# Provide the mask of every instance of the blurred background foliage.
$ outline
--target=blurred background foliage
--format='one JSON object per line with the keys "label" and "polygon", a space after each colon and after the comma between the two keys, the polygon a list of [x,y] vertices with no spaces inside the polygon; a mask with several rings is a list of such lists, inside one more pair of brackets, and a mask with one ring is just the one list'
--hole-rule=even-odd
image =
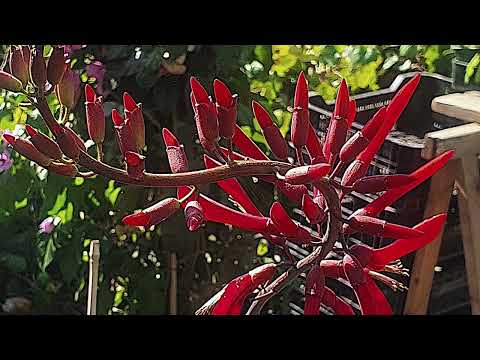
{"label": "blurred background foliage", "polygon": [[[8,149],[0,143],[0,304],[16,296],[32,301],[32,313],[53,314],[85,314],[88,276],[89,244],[92,239],[100,239],[101,248],[98,314],[166,314],[172,311],[168,302],[173,290],[178,314],[190,314],[227,281],[261,263],[282,260],[264,240],[221,224],[208,224],[196,233],[186,231],[182,213],[155,227],[141,231],[123,226],[120,221],[123,216],[174,193],[173,189],[147,189],[121,185],[100,177],[86,180],[64,178],[48,172]],[[414,71],[427,71],[452,76],[457,54],[461,54],[463,85],[480,85],[479,46],[420,45],[272,45],[243,46],[159,45],[92,46],[71,46],[74,67],[83,83],[92,83],[103,96],[108,125],[112,108],[122,110],[122,93],[127,91],[144,106],[147,140],[147,170],[151,172],[169,172],[160,129],[168,126],[185,145],[192,169],[203,168],[202,152],[196,140],[195,128],[189,100],[188,78],[194,74],[211,93],[213,78],[219,78],[240,95],[238,123],[265,151],[270,152],[250,109],[251,99],[257,100],[269,110],[285,137],[290,126],[295,80],[302,69],[307,74],[310,88],[327,100],[334,100],[341,78],[346,78],[352,94],[386,88],[399,73]],[[0,129],[22,135],[25,122],[47,132],[38,113],[27,103],[24,96],[2,91],[0,95]],[[251,180],[240,180],[264,214],[276,194],[269,185],[254,185]],[[83,93],[68,121],[87,140]],[[105,162],[119,166],[119,157],[111,126],[107,126]],[[236,205],[213,183],[200,189],[225,204]],[[53,231],[39,231],[39,225],[47,218],[53,225]],[[178,288],[170,290],[170,277],[174,270],[178,276]],[[269,304],[271,308],[281,310],[284,305],[281,298]],[[3,68],[9,46],[2,45],[0,51]],[[52,94],[48,99],[55,112],[60,106]],[[172,269],[172,257],[177,258],[177,269]],[[43,52],[47,56],[52,47],[46,45]]]}

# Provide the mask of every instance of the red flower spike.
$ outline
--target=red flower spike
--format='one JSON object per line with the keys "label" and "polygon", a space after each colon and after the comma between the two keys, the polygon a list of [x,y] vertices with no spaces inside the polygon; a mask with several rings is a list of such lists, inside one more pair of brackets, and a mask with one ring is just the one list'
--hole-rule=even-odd
{"label": "red flower spike", "polygon": [[193,95],[196,103],[206,103],[210,102],[209,95],[205,89],[196,78],[192,76],[191,78],[190,76],[190,84]]}
{"label": "red flower spike", "polygon": [[68,177],[72,177],[72,178],[76,177],[78,173],[78,169],[74,164],[70,164],[58,163],[52,162],[48,167],[49,172],[55,173],[55,174]]}
{"label": "red flower spike", "polygon": [[129,176],[138,179],[142,177],[144,173],[145,167],[145,157],[137,153],[129,151],[128,150],[125,154],[126,169]]}
{"label": "red flower spike", "polygon": [[190,95],[191,102],[193,110],[200,143],[204,149],[211,152],[215,149],[219,136],[219,132],[218,121],[214,104],[208,98],[208,102],[198,103],[195,99],[193,90]]}
{"label": "red flower spike", "polygon": [[59,134],[56,135],[56,140],[60,148],[64,154],[72,160],[77,161],[79,157],[80,153],[80,149],[78,145],[73,131],[68,131],[66,126],[61,126],[62,130]]}
{"label": "red flower spike", "polygon": [[356,101],[353,99],[351,99],[349,103],[349,107],[347,117],[348,128],[350,129],[355,119],[357,111],[356,106]]}
{"label": "red flower spike", "polygon": [[47,136],[30,126],[30,125],[26,124],[26,130],[29,136],[32,143],[38,150],[46,155],[51,158],[57,160],[61,160],[63,155],[57,143],[51,139]]}
{"label": "red flower spike", "polygon": [[169,147],[178,147],[180,146],[180,142],[178,140],[172,132],[166,128],[163,128],[162,131],[162,135],[166,146]]}
{"label": "red flower spike", "polygon": [[275,124],[269,127],[262,130],[262,132],[272,152],[278,159],[282,160],[286,160],[288,156],[288,146],[286,141],[282,135],[279,129]]}
{"label": "red flower spike", "polygon": [[306,278],[305,289],[304,315],[319,315],[320,311],[320,307],[322,300],[324,292],[325,284],[325,276],[320,266],[315,265],[309,272]]}
{"label": "red flower spike", "polygon": [[145,147],[145,127],[141,104],[137,104],[129,94],[125,92],[123,96],[126,123],[128,123],[132,131],[133,135],[136,145],[138,152]]}
{"label": "red flower spike", "polygon": [[253,100],[252,103],[252,108],[254,115],[258,122],[262,130],[269,127],[274,125],[274,123],[271,118],[269,114],[265,108],[257,102]]}
{"label": "red flower spike", "polygon": [[35,86],[43,91],[47,80],[47,72],[45,60],[42,52],[36,48],[31,51],[32,57],[30,72],[31,78]]}
{"label": "red flower spike", "polygon": [[47,79],[49,83],[53,86],[57,85],[61,80],[66,70],[67,66],[65,55],[64,48],[59,46],[54,46],[52,53],[48,61],[47,70]]}
{"label": "red flower spike", "polygon": [[88,133],[90,137],[95,144],[99,144],[103,143],[105,135],[105,116],[101,100],[101,98],[97,98],[96,94],[92,87],[88,83],[85,86],[85,94],[86,100],[85,104],[86,112],[86,120]]}
{"label": "red flower spike", "polygon": [[24,60],[22,49],[18,48],[12,46],[9,60],[10,70],[13,76],[19,80],[20,80],[24,88],[28,84],[29,78],[29,62]]}
{"label": "red flower spike", "polygon": [[137,147],[133,135],[132,131],[128,123],[125,123],[118,110],[114,109],[112,111],[112,119],[114,123],[114,127],[116,131],[117,139],[118,144],[123,157],[125,157],[126,152],[129,151],[133,152],[137,152]]}
{"label": "red flower spike", "polygon": [[335,294],[332,290],[327,287],[324,287],[324,291],[322,299],[322,303],[333,310],[336,315],[355,315],[355,313],[350,305],[349,305],[342,299]]}
{"label": "red flower spike", "polygon": [[232,95],[229,89],[224,83],[217,79],[215,79],[213,84],[216,101],[216,106],[218,119],[219,129],[220,136],[227,139],[231,139],[234,135],[235,131],[235,125],[237,117],[237,109],[238,95]]}
{"label": "red flower spike", "polygon": [[294,109],[292,117],[291,132],[291,138],[294,145],[297,149],[300,149],[306,145],[308,137],[310,120],[309,121],[308,98],[308,83],[302,70],[299,76],[297,82],[294,101]]}
{"label": "red flower spike", "polygon": [[38,164],[43,167],[47,167],[51,164],[52,160],[42,153],[36,149],[34,145],[28,140],[20,138],[10,134],[5,133],[3,136],[6,141],[13,147],[13,149],[26,158]]}
{"label": "red flower spike", "polygon": [[326,163],[321,163],[313,165],[306,165],[293,168],[288,171],[285,175],[285,181],[290,184],[296,185],[308,183],[317,181],[329,173],[331,168],[330,164]]}
{"label": "red flower spike", "polygon": [[298,244],[302,244],[309,243],[312,238],[309,232],[295,223],[289,216],[288,214],[279,202],[274,202],[270,210],[270,217],[272,221],[279,231],[292,241]]}
{"label": "red flower spike", "polygon": [[4,71],[0,70],[0,89],[4,89],[8,91],[17,92],[21,91],[23,87],[22,82],[18,79],[12,75]]}
{"label": "red flower spike", "polygon": [[77,146],[81,151],[86,152],[86,147],[83,140],[81,138],[75,131],[68,127],[64,126],[63,127],[67,133],[71,134],[72,137],[74,141]]}
{"label": "red flower spike", "polygon": [[[192,195],[181,204],[184,208],[187,202],[192,200],[198,200],[204,211],[205,219],[208,221],[224,224],[228,224],[243,230],[264,233],[270,233],[274,235],[280,235],[280,232],[276,231],[276,229],[268,228],[267,225],[269,219],[262,216],[256,216],[239,212],[228,207],[202,194],[199,195],[197,199]],[[187,186],[181,186],[177,188],[177,197],[180,199],[187,195],[191,189]]]}
{"label": "red flower spike", "polygon": [[404,186],[414,181],[415,179],[408,175],[397,174],[399,175],[386,175],[370,176],[362,178],[356,181],[353,185],[353,190],[357,192],[365,194],[370,193],[375,193],[384,191],[399,187]]}
{"label": "red flower spike", "polygon": [[344,78],[338,90],[335,107],[328,129],[324,146],[324,154],[327,160],[332,164],[345,142],[349,126],[347,117],[348,113],[349,101],[350,103],[349,96],[348,87]]}
{"label": "red flower spike", "polygon": [[343,262],[344,270],[348,280],[352,286],[359,303],[361,310],[362,315],[373,315],[377,313],[377,307],[374,299],[370,291],[367,278],[368,276],[360,266],[349,255],[345,255]]}
{"label": "red flower spike", "polygon": [[417,73],[406,85],[401,88],[393,98],[389,104],[387,108],[387,117],[391,117],[396,121],[408,104],[419,83],[421,79],[421,73]]}
{"label": "red flower spike", "polygon": [[162,131],[163,138],[166,145],[166,150],[167,156],[172,173],[178,173],[185,172],[189,171],[189,165],[187,157],[185,151],[184,147],[177,139],[167,128],[163,128]]}
{"label": "red flower spike", "polygon": [[205,218],[203,209],[201,205],[198,201],[189,201],[185,207],[184,212],[185,217],[186,221],[186,225],[189,231],[194,231],[198,230],[203,223],[205,223]]}
{"label": "red flower spike", "polygon": [[386,112],[386,108],[382,107],[367,123],[362,129],[354,134],[343,146],[340,152],[340,160],[344,162],[348,162],[355,158],[359,154],[367,147],[370,141],[374,138],[375,134],[381,126],[384,121],[384,117]]}
{"label": "red flower spike", "polygon": [[386,222],[385,220],[381,220],[377,218],[367,216],[355,215],[349,219],[349,224],[351,228],[357,231],[375,236],[380,236],[388,238],[394,238],[396,239],[405,237],[408,238],[416,238],[422,236],[423,232],[404,226],[396,224]]}
{"label": "red flower spike", "polygon": [[290,200],[296,204],[299,205],[301,204],[302,198],[304,194],[308,194],[308,190],[306,186],[304,185],[293,185],[281,180],[277,180],[275,184],[280,191]]}
{"label": "red flower spike", "polygon": [[[222,180],[216,183],[239,204],[247,213],[258,216],[263,216],[246,192],[237,179],[233,178]],[[214,168],[222,165],[207,155],[204,155],[204,162],[207,169]]]}
{"label": "red flower spike", "polygon": [[367,171],[370,165],[370,162],[366,162],[356,159],[348,165],[348,167],[345,171],[342,177],[341,185],[346,187],[351,186],[359,179],[363,177]]}
{"label": "red flower spike", "polygon": [[153,225],[158,224],[166,219],[175,213],[181,206],[180,202],[175,198],[167,198],[160,201],[152,206],[137,213],[127,216],[122,219],[122,222],[127,225],[134,226],[142,226],[148,228]]}
{"label": "red flower spike", "polygon": [[319,138],[316,133],[311,123],[309,121],[309,131],[306,145],[309,156],[311,160],[311,164],[323,163],[327,162],[323,153],[322,145]]}
{"label": "red flower spike", "polygon": [[75,89],[78,76],[68,65],[62,78],[56,87],[56,92],[59,102],[70,110],[72,110],[76,104],[75,97],[76,87]]}
{"label": "red flower spike", "polygon": [[322,222],[325,218],[325,211],[318,206],[308,195],[304,194],[302,200],[302,209],[304,213],[310,224],[314,225]]}
{"label": "red flower spike", "polygon": [[261,149],[245,134],[238,124],[236,124],[236,128],[235,133],[232,140],[233,144],[238,147],[242,154],[253,159],[258,160],[270,160]]}

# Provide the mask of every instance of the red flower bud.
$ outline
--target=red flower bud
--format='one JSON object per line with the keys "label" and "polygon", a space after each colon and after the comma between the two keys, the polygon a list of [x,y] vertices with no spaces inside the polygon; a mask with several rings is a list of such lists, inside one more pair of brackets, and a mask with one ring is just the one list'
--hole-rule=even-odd
{"label": "red flower bud", "polygon": [[356,181],[353,185],[353,190],[360,193],[376,193],[407,185],[415,180],[408,175],[398,174],[400,175],[386,175],[370,176],[362,178]]}
{"label": "red flower bud", "polygon": [[370,162],[366,162],[356,159],[348,166],[344,173],[341,181],[341,185],[346,187],[351,186],[359,179],[363,177],[367,171],[370,165]]}
{"label": "red flower bud", "polygon": [[348,128],[350,129],[355,119],[357,111],[356,106],[356,101],[353,99],[351,99],[349,103],[349,107],[347,117]]}
{"label": "red flower bud", "polygon": [[363,151],[373,139],[376,133],[381,126],[384,121],[384,117],[386,112],[386,108],[382,107],[367,123],[362,129],[354,134],[343,146],[340,152],[340,160],[344,162],[350,161]]}
{"label": "red flower bud", "polygon": [[78,173],[78,169],[74,164],[70,164],[58,163],[52,162],[48,167],[49,171],[58,175],[69,177],[76,177]]}
{"label": "red flower bud", "polygon": [[309,121],[309,131],[306,145],[309,156],[311,160],[311,164],[323,163],[327,162],[323,153],[322,145],[319,138],[316,133],[311,123]]}
{"label": "red flower bud", "polygon": [[63,128],[64,128],[66,132],[70,133],[75,143],[81,151],[86,152],[86,147],[83,140],[81,138],[75,131],[68,127],[64,126]]}
{"label": "red flower bud", "polygon": [[144,173],[145,167],[145,156],[143,156],[137,153],[129,151],[128,150],[125,154],[126,169],[129,176],[130,176],[137,179],[142,177]]}
{"label": "red flower bud", "polygon": [[296,185],[308,183],[317,181],[321,178],[329,173],[331,168],[330,165],[331,164],[323,163],[312,165],[306,165],[293,168],[288,171],[285,175],[285,181],[291,184]]}
{"label": "red flower bud", "polygon": [[205,223],[205,218],[202,206],[198,201],[189,201],[185,207],[184,211],[186,222],[187,227],[190,231],[194,231],[198,230],[203,223]]}
{"label": "red flower bud", "polygon": [[3,136],[6,141],[13,147],[13,149],[26,158],[33,161],[41,166],[46,168],[51,164],[52,160],[42,153],[35,148],[35,147],[29,140],[23,139],[13,135],[5,133]]}
{"label": "red flower bud", "polygon": [[63,47],[54,46],[52,53],[48,61],[47,70],[47,79],[49,83],[53,86],[57,85],[61,80],[66,70],[67,66],[65,55]]}
{"label": "red flower bud", "polygon": [[90,137],[95,144],[99,144],[103,143],[105,135],[105,116],[102,104],[101,97],[97,98],[96,94],[92,87],[88,83],[85,86],[85,96],[86,100],[85,104],[86,114],[86,120],[88,133]]}
{"label": "red flower bud", "polygon": [[136,144],[135,142],[132,131],[128,123],[126,123],[120,114],[117,109],[112,109],[112,122],[113,120],[115,131],[116,129],[117,141],[123,158],[124,158],[127,151],[136,152],[137,150]]}
{"label": "red flower bud", "polygon": [[32,81],[36,87],[43,91],[47,80],[47,72],[45,60],[42,53],[40,49],[34,48],[31,53],[32,59],[31,63],[30,74]]}
{"label": "red flower bud", "polygon": [[419,83],[421,79],[421,73],[417,73],[405,86],[403,86],[393,98],[389,104],[387,108],[387,117],[394,119],[395,123],[408,104]]}
{"label": "red flower bud", "polygon": [[195,77],[191,77],[190,80],[191,90],[192,88],[191,97],[192,106],[195,114],[195,119],[199,136],[200,142],[206,151],[212,151],[219,138],[219,128],[215,105],[204,88]]}
{"label": "red flower bud", "polygon": [[80,153],[80,148],[78,143],[74,132],[70,129],[62,125],[62,130],[63,130],[60,134],[56,135],[56,140],[63,153],[70,158],[75,161],[77,161],[79,157]]}
{"label": "red flower bud", "polygon": [[234,135],[235,131],[235,127],[237,116],[237,109],[238,95],[236,94],[232,95],[229,89],[224,83],[217,79],[214,79],[214,92],[216,101],[217,117],[218,115],[219,132],[220,136],[227,139],[231,139]]}
{"label": "red flower bud", "polygon": [[253,159],[258,160],[270,160],[265,154],[243,131],[236,123],[236,128],[235,133],[232,140],[233,144],[237,146],[244,155]]}
{"label": "red flower bud", "polygon": [[51,158],[57,160],[62,160],[62,152],[59,147],[57,143],[41,132],[38,131],[29,125],[26,125],[26,130],[29,136],[32,143],[38,150],[46,155]]}
{"label": "red flower bud", "polygon": [[18,79],[12,75],[4,71],[0,70],[0,89],[4,89],[8,91],[17,92],[21,91],[23,87],[22,82]]}
{"label": "red flower bud", "polygon": [[290,217],[283,207],[279,202],[274,202],[270,210],[270,217],[272,221],[281,233],[288,237],[289,239],[298,244],[302,244],[309,243],[312,238],[309,232],[295,223]]}
{"label": "red flower bud", "polygon": [[309,132],[309,127],[310,121],[309,121],[308,98],[308,84],[303,71],[299,75],[297,82],[294,101],[294,109],[292,117],[291,134],[291,138],[294,145],[297,149],[299,149],[306,145]]}
{"label": "red flower bud", "polygon": [[270,117],[268,113],[260,104],[255,101],[252,101],[252,108],[255,116],[262,129],[263,134],[274,155],[278,158],[282,160],[287,159],[288,153],[288,146],[285,140],[277,126],[273,122]]}
{"label": "red flower bud", "polygon": [[175,213],[181,207],[181,203],[175,198],[167,198],[160,201],[152,206],[137,213],[126,216],[122,220],[123,223],[130,226],[142,226],[148,228],[154,225],[158,224],[166,219]]}
{"label": "red flower bud", "polygon": [[327,287],[324,287],[324,291],[322,299],[322,303],[333,310],[336,315],[355,315],[355,313],[350,305],[348,304],[342,299],[335,294],[332,290]]}
{"label": "red flower bud", "polygon": [[277,187],[288,199],[292,201],[298,205],[301,204],[302,198],[304,194],[308,194],[308,190],[306,186],[304,185],[294,185],[281,180],[277,180],[275,183]]}
{"label": "red flower bud", "polygon": [[187,157],[183,145],[181,145],[174,135],[167,128],[163,128],[162,131],[163,138],[166,145],[166,151],[169,163],[172,173],[178,173],[185,172],[189,171],[189,166]]}
{"label": "red flower bud", "polygon": [[75,99],[76,87],[78,83],[78,75],[67,65],[63,76],[59,83],[56,86],[56,92],[59,102],[70,110],[72,110],[76,103]]}
{"label": "red flower bud", "polygon": [[319,315],[320,311],[320,307],[322,300],[325,288],[325,276],[320,266],[318,265],[314,265],[308,274],[306,279],[305,286],[305,296],[304,311],[304,315]]}
{"label": "red flower bud", "polygon": [[145,147],[145,127],[141,104],[137,104],[129,94],[125,92],[123,96],[124,105],[125,111],[125,118],[127,123],[129,123],[132,130],[133,136],[135,140],[138,151]]}
{"label": "red flower bud", "polygon": [[324,209],[321,209],[309,196],[305,194],[302,199],[302,209],[304,213],[310,224],[317,224],[323,221],[326,215]]}
{"label": "red flower bud", "polygon": [[381,220],[373,217],[359,215],[355,215],[348,220],[350,220],[349,224],[351,228],[357,231],[375,236],[380,236],[390,238],[414,238],[422,236],[424,233],[420,231],[404,226],[386,222],[385,220]]}
{"label": "red flower bud", "polygon": [[24,60],[23,53],[21,48],[12,47],[9,62],[11,74],[19,80],[20,80],[24,88],[28,84],[29,78],[29,58]]}

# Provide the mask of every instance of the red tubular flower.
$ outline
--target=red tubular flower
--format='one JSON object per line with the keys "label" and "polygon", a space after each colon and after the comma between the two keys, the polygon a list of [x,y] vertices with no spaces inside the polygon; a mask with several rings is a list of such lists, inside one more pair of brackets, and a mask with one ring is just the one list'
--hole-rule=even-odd
{"label": "red tubular flower", "polygon": [[46,155],[51,158],[57,160],[62,160],[62,152],[59,147],[57,143],[41,132],[38,131],[26,123],[26,130],[29,136],[32,143],[38,150]]}
{"label": "red tubular flower", "polygon": [[17,92],[21,91],[23,87],[22,82],[14,76],[4,71],[0,70],[0,89],[4,89],[8,91]]}
{"label": "red tubular flower", "polygon": [[309,120],[309,129],[307,141],[306,145],[309,156],[312,164],[323,163],[327,162],[323,153],[322,145],[319,138],[316,134],[315,130]]}
{"label": "red tubular flower", "polygon": [[195,119],[200,142],[203,148],[208,151],[213,151],[219,138],[219,128],[215,104],[214,104],[206,91],[195,77],[191,77],[190,80],[191,90],[192,88],[191,97],[192,106],[195,114]]}
{"label": "red tubular flower", "polygon": [[362,178],[356,181],[353,185],[353,190],[360,193],[375,193],[384,191],[404,186],[414,181],[415,179],[408,175],[399,174],[397,175],[386,175],[370,176]]}
{"label": "red tubular flower", "polygon": [[406,84],[397,93],[389,104],[387,108],[387,116],[396,119],[399,117],[406,107],[414,93],[421,79],[421,75],[422,74],[418,73]]}
{"label": "red tubular flower", "polygon": [[87,129],[90,137],[95,144],[99,144],[103,143],[105,135],[105,116],[102,104],[101,97],[97,97],[93,88],[89,84],[85,84],[85,96],[86,100],[85,104],[86,112],[86,117]]}
{"label": "red tubular flower", "polygon": [[348,280],[352,286],[360,305],[362,315],[373,315],[377,314],[377,306],[376,301],[378,300],[378,296],[374,296],[371,291],[372,287],[368,280],[368,276],[360,265],[353,260],[350,255],[346,255],[343,259],[343,267]]}
{"label": "red tubular flower", "polygon": [[259,124],[262,129],[263,134],[274,155],[278,158],[283,160],[287,159],[288,153],[288,146],[285,140],[277,126],[273,122],[270,116],[266,110],[256,101],[252,101],[252,106],[253,112]]}
{"label": "red tubular flower", "polygon": [[273,223],[278,229],[284,235],[294,242],[298,244],[308,244],[312,239],[310,233],[305,229],[301,227],[293,221],[283,207],[279,202],[274,202],[270,209],[270,217]]}
{"label": "red tubular flower", "polygon": [[158,224],[166,219],[172,215],[181,208],[181,203],[175,198],[167,198],[162,200],[150,207],[134,214],[129,215],[124,217],[122,221],[125,225],[134,226],[142,226],[148,228],[154,225]]}
{"label": "red tubular flower", "polygon": [[308,100],[308,84],[303,71],[299,75],[296,86],[294,102],[294,108],[292,117],[291,132],[291,138],[295,148],[300,149],[307,144],[310,123],[309,119]]}
{"label": "red tubular flower", "polygon": [[404,226],[387,222],[384,220],[372,217],[359,215],[353,215],[349,220],[349,224],[351,228],[357,231],[375,236],[380,236],[388,238],[396,238],[396,239],[405,237],[412,238],[421,237],[424,233],[420,231]]}
{"label": "red tubular flower", "polygon": [[256,160],[270,160],[261,149],[246,135],[240,127],[236,123],[236,128],[235,133],[232,140],[233,144],[239,148],[242,153],[246,156]]}
{"label": "red tubular flower", "polygon": [[11,72],[14,77],[21,81],[24,88],[27,85],[29,80],[29,59],[24,59],[23,52],[21,48],[12,47],[11,50],[9,62]]}
{"label": "red tubular flower", "polygon": [[48,167],[49,171],[58,175],[69,177],[76,177],[78,173],[78,169],[74,164],[70,164],[58,163],[52,162]]}
{"label": "red tubular flower", "polygon": [[51,164],[52,160],[48,157],[42,153],[28,140],[20,138],[16,136],[10,134],[4,133],[3,137],[13,148],[13,149],[26,158],[38,164],[43,167],[47,167]]}
{"label": "red tubular flower", "polygon": [[72,110],[76,103],[75,98],[76,88],[78,81],[78,75],[67,65],[63,76],[59,83],[56,86],[56,92],[59,102],[70,110]]}
{"label": "red tubular flower", "polygon": [[166,146],[166,151],[169,163],[172,173],[189,172],[189,167],[188,160],[186,155],[184,147],[173,134],[167,128],[163,128],[162,131],[163,138]]}
{"label": "red tubular flower", "polygon": [[354,134],[343,146],[340,152],[340,160],[344,162],[348,162],[355,158],[359,154],[364,150],[373,139],[376,133],[384,121],[384,117],[386,112],[386,107],[381,107],[375,114],[366,124],[362,129]]}
{"label": "red tubular flower", "polygon": [[70,128],[65,126],[63,126],[63,127],[67,133],[71,134],[72,137],[75,143],[81,151],[86,152],[86,147],[83,140],[77,133]]}
{"label": "red tubular flower", "polygon": [[31,79],[35,86],[43,91],[47,80],[47,72],[45,60],[42,52],[36,48],[31,51],[32,60],[31,62],[30,73]]}
{"label": "red tubular flower", "polygon": [[[216,183],[239,204],[247,213],[258,216],[263,216],[246,192],[239,182],[234,178],[222,180]],[[204,162],[207,169],[208,169],[220,166],[221,164],[208,156],[209,155],[204,155]]]}
{"label": "red tubular flower", "polygon": [[351,99],[349,103],[349,105],[347,117],[348,129],[350,129],[355,119],[357,111],[356,106],[356,101],[353,99]]}
{"label": "red tubular flower", "polygon": [[328,287],[324,287],[324,291],[322,299],[322,303],[333,310],[335,313],[335,315],[355,315],[355,313],[352,308],[352,307],[339,297],[330,289]]}
{"label": "red tubular flower", "polygon": [[142,150],[145,146],[145,127],[141,103],[137,104],[131,96],[126,92],[123,94],[124,110],[126,122],[130,126],[136,145],[138,151]]}
{"label": "red tubular flower", "polygon": [[393,315],[393,312],[391,306],[386,298],[384,294],[378,287],[373,279],[368,275],[366,275],[366,285],[368,290],[370,294],[373,299],[376,306],[376,310],[375,315],[382,315],[386,316]]}
{"label": "red tubular flower", "polygon": [[[80,153],[80,149],[78,140],[76,135],[74,131],[64,126],[61,126],[62,131],[58,134],[56,134],[56,140],[63,153],[70,158],[75,161],[77,161],[79,157]],[[83,148],[85,146],[82,141]]]}
{"label": "red tubular flower", "polygon": [[196,311],[195,315],[240,315],[244,303],[247,297],[259,286],[271,280],[277,270],[274,264],[265,264],[254,269],[247,273],[236,278],[231,281],[219,292]]}
{"label": "red tubular flower", "polygon": [[230,139],[233,138],[235,131],[235,127],[237,116],[237,109],[238,95],[236,94],[232,95],[229,89],[222,81],[215,79],[213,84],[215,97],[216,101],[216,107],[218,119],[219,131],[220,136],[226,139]]}
{"label": "red tubular flower", "polygon": [[126,123],[122,117],[117,109],[112,109],[112,120],[114,124],[114,129],[115,127],[117,137],[117,141],[123,157],[124,158],[127,151],[136,152],[137,148],[133,135],[132,131],[128,123]]}
{"label": "red tubular flower", "polygon": [[198,201],[189,201],[186,205],[184,211],[186,222],[187,227],[190,231],[194,231],[198,230],[203,223],[205,223],[205,218],[203,209],[201,205]]}
{"label": "red tubular flower", "polygon": [[[202,194],[198,195],[198,199],[195,199],[193,194],[181,204],[185,208],[187,201],[198,200],[203,209],[205,218],[208,221],[224,224],[228,224],[243,230],[277,235],[281,233],[275,230],[277,229],[268,226],[268,218],[261,216],[255,216],[250,214],[246,214],[232,209]],[[181,186],[177,188],[177,197],[180,199],[187,195],[191,189],[187,186]]]}
{"label": "red tubular flower", "polygon": [[145,168],[145,157],[140,154],[134,152],[128,151],[125,154],[126,169],[129,176],[139,179],[143,176]]}
{"label": "red tubular flower", "polygon": [[318,206],[307,194],[304,194],[302,200],[302,209],[304,213],[310,224],[314,225],[320,223],[324,220],[326,215],[325,211]]}
{"label": "red tubular flower", "polygon": [[57,85],[61,80],[66,70],[67,66],[64,49],[64,47],[54,46],[52,53],[48,61],[47,70],[47,79],[49,83],[53,86]]}
{"label": "red tubular flower", "polygon": [[346,278],[345,271],[344,273],[343,266],[343,261],[341,260],[334,260],[328,259],[330,260],[322,260],[320,264],[324,273],[326,277],[336,279],[342,278]]}
{"label": "red tubular flower", "polygon": [[290,184],[296,185],[308,183],[317,181],[321,178],[329,173],[331,168],[330,164],[326,163],[317,163],[319,164],[301,166],[293,168],[287,171],[285,175],[285,181]]}
{"label": "red tubular flower", "polygon": [[346,81],[343,79],[339,88],[336,100],[335,108],[329,125],[324,146],[324,154],[327,160],[332,164],[346,140],[347,133],[349,126],[347,118],[348,114],[350,100],[349,97],[349,93]]}
{"label": "red tubular flower", "polygon": [[320,307],[322,300],[325,288],[325,276],[320,266],[315,264],[309,272],[306,279],[305,286],[305,296],[304,311],[304,315],[319,315]]}
{"label": "red tubular flower", "polygon": [[293,185],[281,180],[276,180],[275,184],[280,191],[290,200],[296,204],[299,205],[301,204],[302,198],[304,194],[308,194],[308,188],[304,185]]}

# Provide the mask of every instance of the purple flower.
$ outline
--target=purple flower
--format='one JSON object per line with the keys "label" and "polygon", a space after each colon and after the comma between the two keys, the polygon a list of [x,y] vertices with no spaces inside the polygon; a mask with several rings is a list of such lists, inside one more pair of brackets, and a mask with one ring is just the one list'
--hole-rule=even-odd
{"label": "purple flower", "polygon": [[42,234],[42,233],[49,234],[54,230],[55,226],[55,218],[53,217],[47,217],[47,218],[43,220],[39,226],[39,233]]}
{"label": "purple flower", "polygon": [[4,151],[0,153],[0,173],[1,173],[8,170],[12,165],[12,161],[9,154],[5,149]]}
{"label": "purple flower", "polygon": [[67,54],[70,56],[73,52],[81,49],[86,47],[88,45],[60,45],[60,47],[63,47],[66,54]]}
{"label": "purple flower", "polygon": [[86,69],[88,77],[93,77],[95,78],[97,82],[97,86],[96,90],[98,94],[103,94],[103,81],[105,76],[106,70],[105,65],[101,62],[97,60],[86,66]]}

